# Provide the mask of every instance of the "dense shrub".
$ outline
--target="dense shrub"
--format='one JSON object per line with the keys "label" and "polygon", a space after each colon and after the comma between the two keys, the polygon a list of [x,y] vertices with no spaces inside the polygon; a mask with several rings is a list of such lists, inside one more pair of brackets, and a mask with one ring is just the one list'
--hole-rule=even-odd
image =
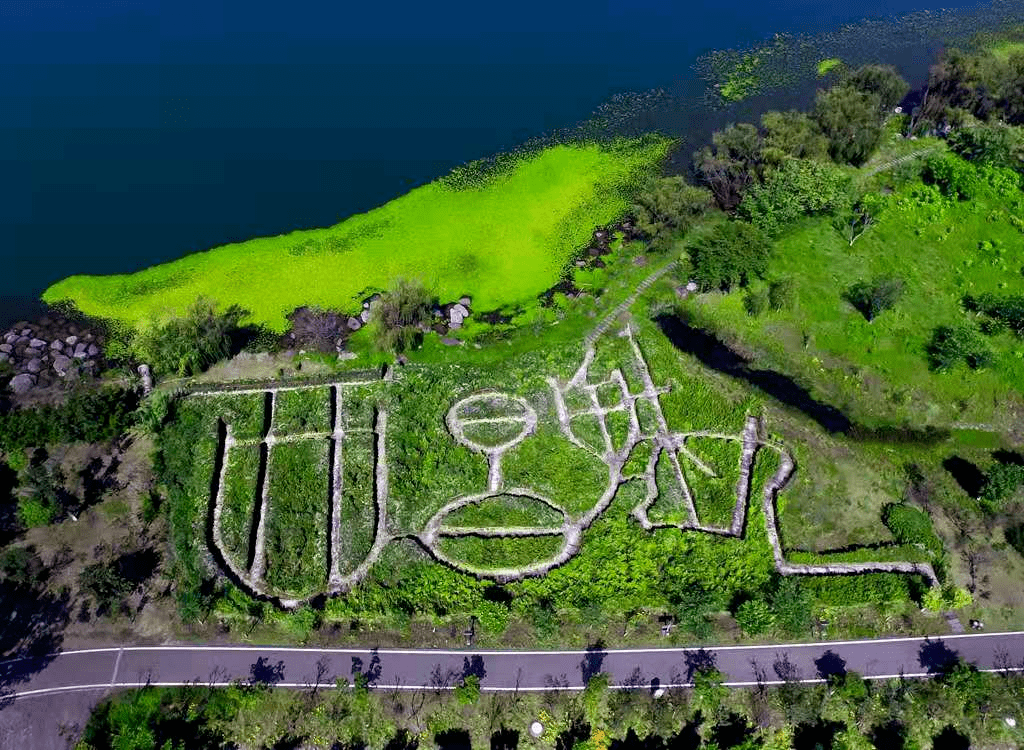
{"label": "dense shrub", "polygon": [[695,242],[689,250],[693,277],[704,290],[718,289],[727,290],[735,286],[744,286],[755,278],[762,277],[768,269],[771,246],[766,236],[754,225],[739,221],[730,221],[718,225],[707,235]]}
{"label": "dense shrub", "polygon": [[247,313],[236,304],[219,313],[214,302],[200,297],[184,316],[152,324],[141,331],[134,343],[135,355],[151,366],[155,372],[183,376],[192,375],[203,371],[230,354],[233,334],[237,331],[240,321]]}
{"label": "dense shrub", "polygon": [[805,216],[830,213],[845,202],[850,179],[839,169],[833,165],[811,160],[789,159],[748,192],[740,206],[740,214],[769,234],[776,234]]}
{"label": "dense shrub", "polygon": [[882,121],[880,116],[881,100],[877,94],[861,91],[851,85],[845,85],[818,92],[814,115],[829,143],[830,156],[837,162],[859,165],[865,162],[878,146],[882,135]]}
{"label": "dense shrub", "polygon": [[984,294],[976,297],[972,296],[965,297],[965,306],[972,310],[979,312],[1008,327],[1019,336],[1024,337],[1024,295],[1006,295]]}
{"label": "dense shrub", "polygon": [[970,200],[977,195],[981,182],[976,168],[969,162],[954,154],[946,154],[939,156],[933,156],[927,160],[924,173],[925,179],[939,186],[945,196],[961,200]]}
{"label": "dense shrub", "polygon": [[876,95],[879,100],[879,107],[884,112],[888,112],[901,102],[908,92],[910,88],[909,84],[899,75],[895,68],[889,65],[868,64],[863,66],[852,72],[846,80],[846,84],[862,92]]}
{"label": "dense shrub", "polygon": [[935,329],[931,340],[926,348],[931,368],[937,371],[949,370],[961,362],[965,362],[971,369],[979,369],[991,364],[994,355],[988,343],[976,326],[968,323],[964,323],[952,326],[940,326]]}
{"label": "dense shrub", "polygon": [[805,113],[793,110],[784,112],[770,111],[762,115],[761,124],[765,131],[763,152],[765,163],[773,165],[780,165],[791,158],[827,161],[829,142],[814,119]]}
{"label": "dense shrub", "polygon": [[68,442],[101,442],[113,439],[127,431],[133,425],[133,413],[138,404],[138,392],[126,389],[109,388],[98,391],[73,393],[63,405],[16,410],[0,416],[0,449],[10,454],[28,448]]}
{"label": "dense shrub", "polygon": [[749,316],[757,317],[764,313],[768,308],[769,304],[769,294],[768,289],[763,286],[748,289],[744,297],[744,307]]}
{"label": "dense shrub", "polygon": [[375,328],[375,340],[379,349],[396,353],[415,347],[422,338],[422,330],[431,318],[431,308],[435,301],[434,297],[420,281],[399,279],[373,306],[372,317]]}
{"label": "dense shrub", "polygon": [[999,511],[1024,483],[1024,466],[1016,464],[996,463],[985,473],[985,480],[979,498],[979,503],[987,512],[994,513]]}
{"label": "dense shrub", "polygon": [[900,503],[892,503],[886,505],[883,510],[883,520],[898,543],[918,546],[936,555],[941,552],[941,543],[934,531],[931,519],[927,513],[908,505]]}
{"label": "dense shrub", "polygon": [[694,154],[694,168],[710,189],[716,201],[723,210],[732,211],[739,205],[745,192],[761,178],[764,157],[761,137],[756,127],[746,122],[713,133],[711,146],[707,146]]}
{"label": "dense shrub", "polygon": [[895,306],[901,297],[905,286],[903,280],[893,277],[880,276],[867,281],[862,281],[855,284],[847,290],[845,297],[864,317],[868,322],[872,321],[881,313]]}
{"label": "dense shrub", "polygon": [[998,122],[971,127],[967,127],[956,130],[948,137],[951,149],[960,156],[975,163],[1013,169],[1018,172],[1024,172],[1024,128],[1012,126]]}
{"label": "dense shrub", "polygon": [[791,278],[783,278],[770,283],[768,292],[769,304],[772,310],[777,311],[788,311],[793,309],[796,304],[796,286],[795,281]]}
{"label": "dense shrub", "polygon": [[922,102],[920,120],[928,125],[957,124],[967,114],[984,121],[997,121],[1001,119],[1011,124],[1024,124],[1024,57],[1019,55],[1001,58],[989,52],[973,54],[952,48],[945,52],[939,62],[931,69],[926,99]]}
{"label": "dense shrub", "polygon": [[756,636],[770,631],[774,626],[774,615],[768,604],[762,599],[752,599],[744,602],[738,606],[734,616],[738,624],[745,634]]}
{"label": "dense shrub", "polygon": [[684,231],[712,205],[712,194],[705,188],[690,185],[680,176],[653,179],[636,197],[633,209],[636,219],[637,228],[647,236],[655,246],[661,246],[672,234]]}

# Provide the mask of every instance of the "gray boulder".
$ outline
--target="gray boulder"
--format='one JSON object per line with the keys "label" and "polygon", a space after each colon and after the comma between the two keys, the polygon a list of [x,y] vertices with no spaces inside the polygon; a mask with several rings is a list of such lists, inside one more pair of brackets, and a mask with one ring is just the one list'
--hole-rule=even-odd
{"label": "gray boulder", "polygon": [[13,351],[13,345],[6,343],[0,345],[0,352],[4,353],[9,354]]}
{"label": "gray boulder", "polygon": [[33,357],[26,365],[26,370],[30,373],[39,373],[43,368],[43,364],[41,360],[37,357]]}
{"label": "gray boulder", "polygon": [[36,338],[32,338],[29,343],[30,347],[38,349],[43,349],[47,347],[49,343],[44,340]]}
{"label": "gray boulder", "polygon": [[355,331],[360,329],[363,325],[361,319],[356,317],[349,317],[347,321],[347,326],[350,330]]}
{"label": "gray boulder", "polygon": [[10,382],[10,389],[17,395],[21,395],[25,393],[35,386],[37,379],[35,375],[28,373],[23,373],[14,377]]}
{"label": "gray boulder", "polygon": [[58,339],[56,339],[50,343],[50,349],[57,351],[63,349],[63,342]]}
{"label": "gray boulder", "polygon": [[4,335],[4,340],[6,344],[14,344],[18,338],[18,334],[14,333],[8,333]]}
{"label": "gray boulder", "polygon": [[465,318],[469,316],[469,311],[465,306],[459,303],[452,306],[449,311],[449,327],[455,329],[460,328],[462,325]]}
{"label": "gray boulder", "polygon": [[65,376],[72,364],[72,359],[62,354],[58,354],[54,356],[53,369],[61,376]]}
{"label": "gray boulder", "polygon": [[468,308],[471,304],[472,300],[469,296],[464,296],[459,299],[459,303],[464,306]]}
{"label": "gray boulder", "polygon": [[369,308],[364,308],[359,317],[361,322],[364,324],[368,322],[371,314]]}
{"label": "gray boulder", "polygon": [[87,352],[90,357],[94,357],[98,355],[100,351],[97,345],[93,343],[90,343],[87,349]]}
{"label": "gray boulder", "polygon": [[138,366],[138,370],[142,383],[144,395],[148,395],[153,389],[153,379],[151,370],[148,364],[143,363]]}
{"label": "gray boulder", "polygon": [[75,335],[70,335],[65,339],[66,345],[73,346],[78,343],[78,337]]}
{"label": "gray boulder", "polygon": [[23,328],[21,331],[21,335],[25,337],[31,336],[32,334],[32,329],[30,328]]}

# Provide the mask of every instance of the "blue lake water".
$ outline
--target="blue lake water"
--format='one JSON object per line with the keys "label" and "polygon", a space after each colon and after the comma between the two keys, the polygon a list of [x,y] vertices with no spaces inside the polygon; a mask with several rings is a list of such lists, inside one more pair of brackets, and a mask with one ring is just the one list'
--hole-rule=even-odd
{"label": "blue lake water", "polygon": [[[695,59],[711,49],[749,46],[780,32],[820,34],[861,19],[941,8],[931,0],[854,0],[845,4],[812,0],[634,0],[482,2],[271,3],[258,0],[236,5],[215,2],[104,0],[7,0],[0,4],[0,323],[32,312],[32,302],[47,285],[71,273],[122,273],[226,242],[326,224],[374,207],[467,161],[515,147],[530,138],[579,123],[616,94],[662,89],[695,100],[704,88],[692,70]],[[659,114],[638,114],[633,125],[691,133],[742,113],[663,107]],[[922,80],[928,60],[919,43],[886,55]],[[796,103],[807,99],[810,89],[789,93]]]}

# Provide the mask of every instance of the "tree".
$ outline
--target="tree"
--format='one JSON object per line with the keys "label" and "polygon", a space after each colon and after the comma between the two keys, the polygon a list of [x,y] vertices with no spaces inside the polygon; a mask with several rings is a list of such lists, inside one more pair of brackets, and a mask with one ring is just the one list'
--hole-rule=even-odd
{"label": "tree", "polygon": [[997,513],[1024,483],[1024,466],[1010,463],[996,463],[986,472],[984,483],[979,497],[979,501],[983,509],[990,513]]}
{"label": "tree", "polygon": [[695,169],[710,189],[722,210],[731,211],[739,205],[746,190],[760,179],[763,162],[761,137],[756,127],[748,123],[741,123],[716,132],[712,136],[712,146],[706,146],[694,154]]}
{"label": "tree", "polygon": [[877,147],[882,137],[882,121],[879,115],[881,105],[879,96],[874,93],[861,91],[852,86],[844,85],[818,92],[814,113],[815,118],[829,142],[829,153],[835,161],[859,166],[867,160]]}
{"label": "tree", "polygon": [[712,194],[705,188],[690,185],[680,176],[653,179],[635,199],[634,210],[637,228],[651,239],[651,245],[660,246],[673,234],[683,232],[711,206]]}
{"label": "tree", "polygon": [[248,313],[235,304],[218,314],[214,301],[200,297],[183,317],[172,318],[166,321],[152,323],[139,334],[134,345],[136,355],[151,366],[157,373],[171,373],[181,376],[193,375],[203,371],[230,354],[232,336],[238,329],[240,320]]}
{"label": "tree", "polygon": [[926,348],[932,370],[940,371],[949,370],[961,362],[965,362],[971,369],[981,369],[990,364],[993,358],[993,353],[987,342],[976,326],[968,322],[951,326],[946,325],[937,327],[933,332],[933,336]]}
{"label": "tree", "polygon": [[952,150],[963,158],[975,163],[1010,168],[1018,172],[1024,172],[1024,128],[1011,126],[1001,122],[997,122],[958,129],[951,134],[948,141]]}
{"label": "tree", "polygon": [[727,290],[736,285],[744,286],[757,277],[762,277],[767,270],[771,249],[771,245],[763,233],[754,225],[741,221],[729,221],[715,226],[711,232],[694,243],[689,251],[693,277],[704,290],[718,289]]}
{"label": "tree", "polygon": [[847,84],[862,92],[878,95],[880,108],[884,113],[892,110],[903,100],[910,88],[909,84],[899,75],[895,68],[889,65],[870,64],[862,66],[852,73],[846,81]]}
{"label": "tree", "polygon": [[870,192],[865,194],[849,205],[848,209],[838,214],[834,220],[833,225],[847,241],[850,246],[875,224],[885,208],[886,202],[885,197],[878,193]]}
{"label": "tree", "polygon": [[477,675],[471,674],[464,677],[459,685],[455,687],[454,691],[457,702],[462,705],[473,705],[478,702],[480,695],[480,680]]}
{"label": "tree", "polygon": [[893,277],[879,276],[867,281],[861,281],[850,287],[846,294],[846,299],[864,316],[867,321],[871,322],[881,313],[895,306],[903,294],[905,286],[903,280]]}
{"label": "tree", "polygon": [[419,344],[422,339],[422,334],[431,317],[431,309],[435,299],[420,281],[399,279],[394,285],[377,300],[372,309],[372,318],[376,328],[375,336],[378,349],[398,354]]}
{"label": "tree", "polygon": [[132,590],[134,585],[120,574],[115,564],[103,563],[95,563],[85,567],[79,575],[79,582],[83,589],[91,595],[97,601],[97,608],[99,612],[113,611],[118,607],[126,595]]}
{"label": "tree", "polygon": [[763,155],[765,163],[777,166],[792,158],[824,161],[828,159],[829,142],[816,121],[808,114],[794,110],[784,112],[770,111],[761,116],[761,124],[765,131]]}
{"label": "tree", "polygon": [[787,159],[779,168],[768,175],[763,183],[754,186],[745,196],[739,208],[739,213],[770,235],[778,234],[803,217],[828,213],[845,203],[850,179],[834,165],[809,160]]}
{"label": "tree", "polygon": [[810,593],[799,580],[791,577],[780,577],[774,590],[769,597],[769,604],[773,613],[775,622],[784,633],[794,636],[806,634],[811,628],[813,598]]}
{"label": "tree", "polygon": [[768,604],[762,599],[750,599],[739,605],[734,616],[741,629],[748,635],[758,635],[770,631],[774,625],[774,615]]}

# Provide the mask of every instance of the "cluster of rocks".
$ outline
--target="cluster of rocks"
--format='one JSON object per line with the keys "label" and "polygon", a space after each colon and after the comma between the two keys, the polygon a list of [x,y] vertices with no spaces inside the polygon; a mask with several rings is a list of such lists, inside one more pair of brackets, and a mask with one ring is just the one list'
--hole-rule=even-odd
{"label": "cluster of rocks", "polygon": [[0,336],[0,366],[7,365],[14,373],[9,386],[15,395],[22,395],[36,388],[46,388],[67,378],[77,376],[84,372],[96,373],[102,356],[102,341],[100,336],[81,325],[62,318],[44,316],[37,321],[17,323]]}

